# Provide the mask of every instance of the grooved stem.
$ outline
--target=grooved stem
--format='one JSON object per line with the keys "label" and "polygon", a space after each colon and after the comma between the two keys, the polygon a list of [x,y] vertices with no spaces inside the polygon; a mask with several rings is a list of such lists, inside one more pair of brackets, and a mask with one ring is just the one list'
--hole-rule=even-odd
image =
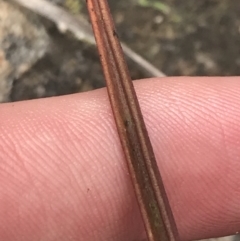
{"label": "grooved stem", "polygon": [[133,85],[118,38],[111,15],[108,4],[106,0],[86,0],[92,24],[102,66],[107,85],[108,92],[119,135],[129,169],[135,191],[144,222],[149,241],[175,241],[179,240],[177,230],[164,187],[155,158],[154,154],[144,121],[141,112],[137,97]]}

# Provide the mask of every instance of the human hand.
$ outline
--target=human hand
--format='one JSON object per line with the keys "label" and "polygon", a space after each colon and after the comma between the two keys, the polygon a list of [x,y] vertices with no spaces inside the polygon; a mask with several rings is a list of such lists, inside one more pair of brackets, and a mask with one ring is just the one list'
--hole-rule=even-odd
{"label": "human hand", "polygon": [[[85,93],[31,101],[3,104],[0,108],[0,241],[30,241],[40,240],[49,241],[82,240],[86,241],[105,240],[141,240],[144,236],[144,229],[117,133],[105,88]],[[239,78],[167,78],[136,81],[135,86],[146,123],[180,235],[182,240],[189,240],[233,234],[240,229],[240,184],[240,83]]]}

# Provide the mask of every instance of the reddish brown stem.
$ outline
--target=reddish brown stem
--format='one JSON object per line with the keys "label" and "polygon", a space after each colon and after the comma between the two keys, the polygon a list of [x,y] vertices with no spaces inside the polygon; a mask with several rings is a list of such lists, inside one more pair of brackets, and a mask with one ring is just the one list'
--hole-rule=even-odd
{"label": "reddish brown stem", "polygon": [[173,241],[178,240],[178,236],[176,227],[163,184],[158,168],[148,134],[144,122],[133,85],[118,38],[110,12],[108,5],[106,0],[87,0],[88,8],[92,24],[105,77],[109,96],[119,135],[128,165],[130,173],[138,201],[145,225],[149,241]]}

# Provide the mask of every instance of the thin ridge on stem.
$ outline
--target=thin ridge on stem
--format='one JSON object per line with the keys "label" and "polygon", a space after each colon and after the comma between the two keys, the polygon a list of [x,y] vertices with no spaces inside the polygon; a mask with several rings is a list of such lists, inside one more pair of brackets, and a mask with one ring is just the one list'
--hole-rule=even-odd
{"label": "thin ridge on stem", "polygon": [[179,240],[176,226],[168,200],[155,158],[154,154],[141,111],[120,43],[118,39],[108,4],[106,0],[87,0],[87,4],[97,44],[101,62],[107,85],[109,97],[122,146],[128,164],[129,170],[144,222],[149,241],[175,241]]}

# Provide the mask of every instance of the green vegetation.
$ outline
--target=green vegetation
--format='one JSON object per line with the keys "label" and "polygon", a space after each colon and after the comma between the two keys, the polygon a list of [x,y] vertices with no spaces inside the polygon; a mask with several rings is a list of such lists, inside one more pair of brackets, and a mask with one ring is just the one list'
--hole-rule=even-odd
{"label": "green vegetation", "polygon": [[82,4],[81,0],[65,0],[64,5],[71,13],[75,14],[79,14],[82,8]]}
{"label": "green vegetation", "polygon": [[143,7],[150,7],[160,11],[164,13],[165,14],[169,14],[171,10],[171,8],[166,4],[160,1],[154,0],[150,1],[152,0],[137,0],[138,4]]}

